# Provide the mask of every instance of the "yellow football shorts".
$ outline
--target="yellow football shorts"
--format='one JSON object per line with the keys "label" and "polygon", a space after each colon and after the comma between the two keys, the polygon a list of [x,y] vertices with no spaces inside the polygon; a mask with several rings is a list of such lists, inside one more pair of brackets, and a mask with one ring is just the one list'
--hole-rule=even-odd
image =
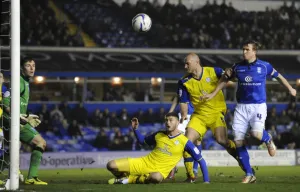
{"label": "yellow football shorts", "polygon": [[202,115],[194,113],[195,114],[192,114],[191,118],[187,126],[187,128],[191,128],[195,130],[200,134],[200,139],[198,140],[202,140],[203,137],[208,129],[210,129],[213,133],[215,136],[215,132],[216,128],[220,127],[224,127],[227,128],[226,123],[224,119],[224,115],[222,113],[218,113],[206,115]]}
{"label": "yellow football shorts", "polygon": [[138,157],[140,158],[124,158],[115,160],[116,163],[119,171],[123,172],[127,172],[131,175],[141,175],[157,172],[161,173],[164,178],[166,178],[169,174],[170,170],[168,169],[159,169],[151,162],[147,161],[147,158],[143,157]]}

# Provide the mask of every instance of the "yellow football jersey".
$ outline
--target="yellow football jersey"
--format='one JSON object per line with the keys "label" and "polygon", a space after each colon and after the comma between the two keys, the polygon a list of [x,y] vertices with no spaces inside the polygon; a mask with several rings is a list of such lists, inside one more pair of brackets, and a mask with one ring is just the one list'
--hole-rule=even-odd
{"label": "yellow football jersey", "polygon": [[[154,170],[156,170],[160,172],[165,176],[167,176],[172,168],[180,161],[183,155],[188,139],[182,134],[177,135],[172,137],[168,135],[164,132],[157,132],[154,136],[154,138],[149,140],[145,140],[145,142],[149,145],[155,145],[155,147],[148,155],[143,157],[143,159],[147,162],[147,166],[151,167]],[[152,142],[155,141],[154,143]]]}
{"label": "yellow football jersey", "polygon": [[200,101],[200,97],[206,94],[210,93],[214,91],[218,84],[219,79],[224,71],[220,68],[204,67],[202,73],[199,79],[194,78],[191,74],[189,74],[180,79],[178,83],[178,92],[181,103],[191,102],[194,107],[194,113],[204,115],[215,113],[226,113],[226,105],[224,96],[222,91],[218,92],[216,96],[212,99],[208,101]]}

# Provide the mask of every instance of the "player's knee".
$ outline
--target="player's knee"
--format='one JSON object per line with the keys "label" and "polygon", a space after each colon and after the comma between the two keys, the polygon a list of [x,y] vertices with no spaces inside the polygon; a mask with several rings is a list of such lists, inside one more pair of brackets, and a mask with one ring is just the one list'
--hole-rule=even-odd
{"label": "player's knee", "polygon": [[251,134],[253,137],[259,139],[257,140],[261,140],[262,136],[262,132],[258,131],[252,131]]}
{"label": "player's knee", "polygon": [[194,143],[199,137],[199,133],[194,130],[190,128],[186,128],[185,136],[191,141]]}
{"label": "player's knee", "polygon": [[42,138],[40,139],[39,139],[36,145],[38,147],[42,148],[44,151],[46,148],[46,141]]}
{"label": "player's knee", "polygon": [[111,171],[118,169],[117,168],[116,162],[113,160],[112,160],[108,162],[106,167],[107,167],[108,170]]}
{"label": "player's knee", "polygon": [[153,183],[157,184],[161,182],[162,182],[163,178],[163,177],[160,173],[156,172],[155,173],[151,173],[150,175],[150,179],[149,177],[151,183]]}
{"label": "player's knee", "polygon": [[46,142],[43,138],[42,140],[42,146],[45,151],[46,148],[47,143]]}

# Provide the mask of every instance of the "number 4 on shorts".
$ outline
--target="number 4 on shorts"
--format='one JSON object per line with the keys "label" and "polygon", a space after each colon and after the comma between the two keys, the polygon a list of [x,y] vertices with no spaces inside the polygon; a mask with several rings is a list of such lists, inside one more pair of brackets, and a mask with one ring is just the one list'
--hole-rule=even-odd
{"label": "number 4 on shorts", "polygon": [[257,116],[258,119],[261,120],[262,116],[263,115],[258,113]]}

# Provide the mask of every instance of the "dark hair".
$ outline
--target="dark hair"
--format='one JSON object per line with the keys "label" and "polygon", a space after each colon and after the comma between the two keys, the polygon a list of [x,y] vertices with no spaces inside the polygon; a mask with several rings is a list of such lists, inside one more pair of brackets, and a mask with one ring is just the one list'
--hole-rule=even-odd
{"label": "dark hair", "polygon": [[179,120],[179,118],[178,113],[174,112],[170,112],[166,114],[165,117],[167,118],[168,117],[172,117],[170,116],[175,117]]}
{"label": "dark hair", "polygon": [[22,69],[24,65],[24,64],[28,62],[29,61],[33,61],[34,59],[30,57],[21,57],[20,61],[20,65]]}
{"label": "dark hair", "polygon": [[245,42],[244,41],[243,46],[250,44],[252,44],[253,48],[253,50],[259,50],[262,46],[260,43],[254,40],[249,40]]}

